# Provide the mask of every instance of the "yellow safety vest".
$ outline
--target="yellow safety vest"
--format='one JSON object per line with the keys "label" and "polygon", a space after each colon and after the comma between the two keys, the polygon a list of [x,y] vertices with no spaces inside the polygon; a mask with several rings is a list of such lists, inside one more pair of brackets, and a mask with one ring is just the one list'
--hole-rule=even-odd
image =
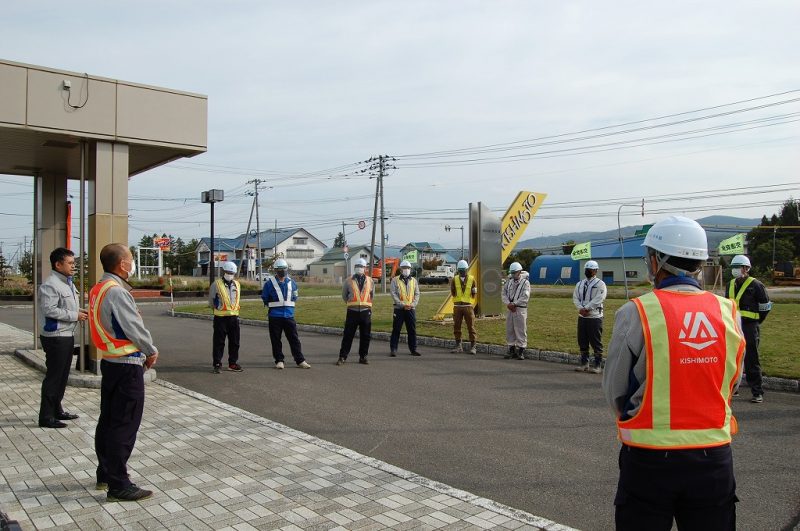
{"label": "yellow safety vest", "polygon": [[472,291],[475,281],[474,277],[471,275],[467,275],[466,285],[465,289],[462,285],[460,276],[456,275],[453,280],[456,292],[456,296],[452,298],[454,303],[463,303],[472,304],[473,300]]}
{"label": "yellow safety vest", "polygon": [[347,307],[372,307],[372,288],[373,284],[372,279],[368,276],[366,276],[363,288],[360,292],[356,280],[351,277],[350,281],[351,283],[351,290],[352,294],[350,300],[347,301]]}
{"label": "yellow safety vest", "polygon": [[396,280],[400,297],[400,301],[405,305],[409,306],[413,304],[415,293],[415,280],[413,277],[409,278],[408,284],[407,288],[405,282],[401,278],[397,277]]}
{"label": "yellow safety vest", "polygon": [[121,358],[139,352],[139,348],[126,338],[121,339],[117,339],[103,327],[100,318],[100,307],[108,291],[113,287],[120,287],[117,282],[110,279],[97,284],[90,290],[89,297],[89,322],[91,338],[93,343],[104,359],[113,358]]}
{"label": "yellow safety vest", "polygon": [[740,299],[749,285],[753,282],[754,278],[749,276],[744,281],[738,293],[735,290],[735,279],[731,279],[728,292],[728,298],[735,301],[741,315],[743,317],[756,320],[760,320],[760,314],[757,312],[748,311],[740,309]]}
{"label": "yellow safety vest", "polygon": [[739,377],[745,346],[738,323],[736,307],[731,301],[707,292],[692,293],[656,290],[633,300],[642,322],[646,354],[646,378],[644,395],[640,408],[631,419],[617,421],[619,439],[626,445],[654,449],[687,449],[720,446],[728,443],[738,428],[730,407],[731,392]]}
{"label": "yellow safety vest", "polygon": [[214,316],[238,316],[240,309],[240,293],[241,291],[239,282],[235,280],[233,282],[236,287],[236,299],[233,301],[230,300],[230,295],[228,287],[224,283],[222,279],[217,279],[216,281],[217,293],[222,304],[222,308],[218,309],[214,306]]}

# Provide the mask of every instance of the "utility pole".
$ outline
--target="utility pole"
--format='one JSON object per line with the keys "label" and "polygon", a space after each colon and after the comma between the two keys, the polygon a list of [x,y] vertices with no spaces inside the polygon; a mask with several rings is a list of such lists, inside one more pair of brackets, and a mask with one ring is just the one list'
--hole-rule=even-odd
{"label": "utility pole", "polygon": [[256,219],[257,243],[257,257],[256,262],[260,287],[263,288],[263,267],[261,243],[260,221],[259,212],[260,208],[259,203],[259,195],[258,186],[262,181],[259,179],[253,179],[254,189],[254,195]]}
{"label": "utility pole", "polygon": [[386,294],[387,288],[386,275],[385,243],[386,240],[384,226],[385,213],[384,209],[383,178],[385,174],[385,156],[381,155],[379,158],[379,172],[380,194],[380,207],[381,243],[381,264],[382,270],[381,272],[382,292]]}
{"label": "utility pole", "polygon": [[[373,219],[370,249],[370,258],[367,275],[371,277],[374,260],[375,235],[377,224],[377,213],[381,181],[380,174],[376,180],[376,188],[374,206]],[[366,162],[373,162],[375,158],[371,158]],[[369,167],[369,169],[374,169],[374,164]]]}
{"label": "utility pole", "polygon": [[[244,240],[243,244],[242,263],[244,260],[248,260],[248,277],[252,272],[254,275],[254,271],[251,271],[249,267],[249,251],[247,247],[248,245],[249,235],[253,216],[256,204],[254,197],[249,218]],[[240,272],[241,270],[241,264],[240,266]]]}

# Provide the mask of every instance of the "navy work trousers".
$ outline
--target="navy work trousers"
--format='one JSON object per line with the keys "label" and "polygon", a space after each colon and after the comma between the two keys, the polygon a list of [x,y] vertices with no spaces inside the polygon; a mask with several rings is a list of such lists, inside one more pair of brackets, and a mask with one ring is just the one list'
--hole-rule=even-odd
{"label": "navy work trousers", "polygon": [[228,362],[230,366],[238,362],[240,341],[240,325],[238,316],[214,316],[213,323],[213,351],[212,353],[214,366],[221,366],[225,347],[226,337],[228,341]]}
{"label": "navy work trousers", "polygon": [[41,386],[41,399],[39,415],[39,423],[54,419],[63,412],[62,401],[64,396],[72,361],[74,345],[74,337],[50,337],[40,336],[42,347],[45,353],[46,372]]}
{"label": "navy work trousers", "polygon": [[762,380],[762,372],[759,358],[760,324],[757,320],[742,319],[742,329],[746,344],[745,350],[744,367],[744,371],[753,396],[759,396],[763,395]]}
{"label": "navy work trousers", "polygon": [[97,482],[107,483],[110,490],[124,489],[131,484],[127,471],[127,463],[135,444],[143,413],[145,395],[143,374],[144,370],[141,365],[116,363],[103,360],[101,364],[102,380],[101,379],[100,414],[95,435],[95,448],[98,461]]}
{"label": "navy work trousers", "polygon": [[357,329],[360,335],[359,348],[359,357],[364,360],[368,354],[371,335],[371,310],[357,311],[349,309],[346,313],[346,317],[341,345],[340,350],[339,357],[346,359],[349,354],[356,331]]}
{"label": "navy work trousers", "polygon": [[577,337],[581,358],[581,364],[588,364],[589,356],[589,348],[591,345],[595,358],[595,362],[599,365],[602,360],[603,347],[602,342],[603,322],[603,318],[589,318],[579,317],[577,325]]}
{"label": "navy work trousers", "polygon": [[278,317],[268,316],[268,324],[273,356],[276,363],[284,361],[284,356],[282,348],[281,334],[285,334],[289,344],[292,356],[297,364],[301,363],[306,360],[303,355],[300,341],[298,336],[296,323],[294,317]]}
{"label": "navy work trousers", "polygon": [[415,309],[394,308],[393,313],[393,322],[390,340],[390,350],[395,353],[398,348],[401,330],[405,323],[408,339],[408,345],[410,352],[415,352],[417,349],[416,324]]}
{"label": "navy work trousers", "polygon": [[712,448],[668,451],[637,448],[623,445],[619,455],[620,476],[615,501],[616,509],[615,518],[617,531],[631,530],[670,531],[674,519],[680,531],[727,531],[736,529],[735,504],[738,500],[735,494],[735,483],[731,446],[727,445]]}

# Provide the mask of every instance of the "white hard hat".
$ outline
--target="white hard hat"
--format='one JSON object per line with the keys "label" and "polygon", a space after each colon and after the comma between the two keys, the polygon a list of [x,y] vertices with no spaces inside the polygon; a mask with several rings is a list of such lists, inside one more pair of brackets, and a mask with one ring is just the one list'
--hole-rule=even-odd
{"label": "white hard hat", "polygon": [[590,261],[587,261],[584,267],[584,269],[598,270],[599,269],[599,265],[596,261],[592,260],[588,260]]}
{"label": "white hard hat", "polygon": [[274,262],[273,267],[275,269],[288,269],[288,265],[285,259],[279,258]]}
{"label": "white hard hat", "polygon": [[648,247],[665,255],[684,258],[691,260],[706,260],[708,256],[708,249],[706,232],[696,221],[682,216],[671,216],[656,223],[649,230],[641,246]]}
{"label": "white hard hat", "polygon": [[238,269],[237,265],[233,262],[229,261],[227,261],[223,263],[222,268],[224,272],[235,273],[236,273]]}
{"label": "white hard hat", "polygon": [[409,261],[405,260],[404,260],[400,262],[399,266],[401,269],[404,268],[411,268],[411,265]]}
{"label": "white hard hat", "polygon": [[355,263],[355,266],[366,267],[366,261],[362,258],[358,258]]}
{"label": "white hard hat", "polygon": [[731,262],[731,267],[740,267],[742,266],[751,267],[751,263],[747,256],[741,255],[735,255]]}
{"label": "white hard hat", "polygon": [[468,269],[468,265],[467,261],[462,259],[463,260],[459,260],[457,264],[457,269],[460,270],[466,270]]}
{"label": "white hard hat", "polygon": [[509,272],[512,273],[517,272],[522,270],[522,265],[518,262],[513,262],[509,267]]}

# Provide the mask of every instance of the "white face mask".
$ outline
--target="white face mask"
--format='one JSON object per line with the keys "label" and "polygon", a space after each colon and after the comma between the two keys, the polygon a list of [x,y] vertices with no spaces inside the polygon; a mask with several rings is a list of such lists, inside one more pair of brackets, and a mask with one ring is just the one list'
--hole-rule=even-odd
{"label": "white face mask", "polygon": [[732,268],[731,272],[734,279],[735,278],[740,278],[742,275],[742,269],[739,267],[735,267],[737,268]]}
{"label": "white face mask", "polygon": [[122,269],[128,274],[128,278],[130,278],[135,275],[136,269],[136,264],[135,262],[131,260],[131,265],[130,270]]}
{"label": "white face mask", "polygon": [[225,273],[223,276],[224,279],[229,282],[233,280],[234,278],[234,274],[230,273]]}
{"label": "white face mask", "polygon": [[358,275],[364,274],[364,270],[365,268],[360,266],[356,266],[354,269],[355,274]]}
{"label": "white face mask", "polygon": [[401,271],[402,276],[406,277],[410,276],[411,270],[408,268],[402,268]]}

